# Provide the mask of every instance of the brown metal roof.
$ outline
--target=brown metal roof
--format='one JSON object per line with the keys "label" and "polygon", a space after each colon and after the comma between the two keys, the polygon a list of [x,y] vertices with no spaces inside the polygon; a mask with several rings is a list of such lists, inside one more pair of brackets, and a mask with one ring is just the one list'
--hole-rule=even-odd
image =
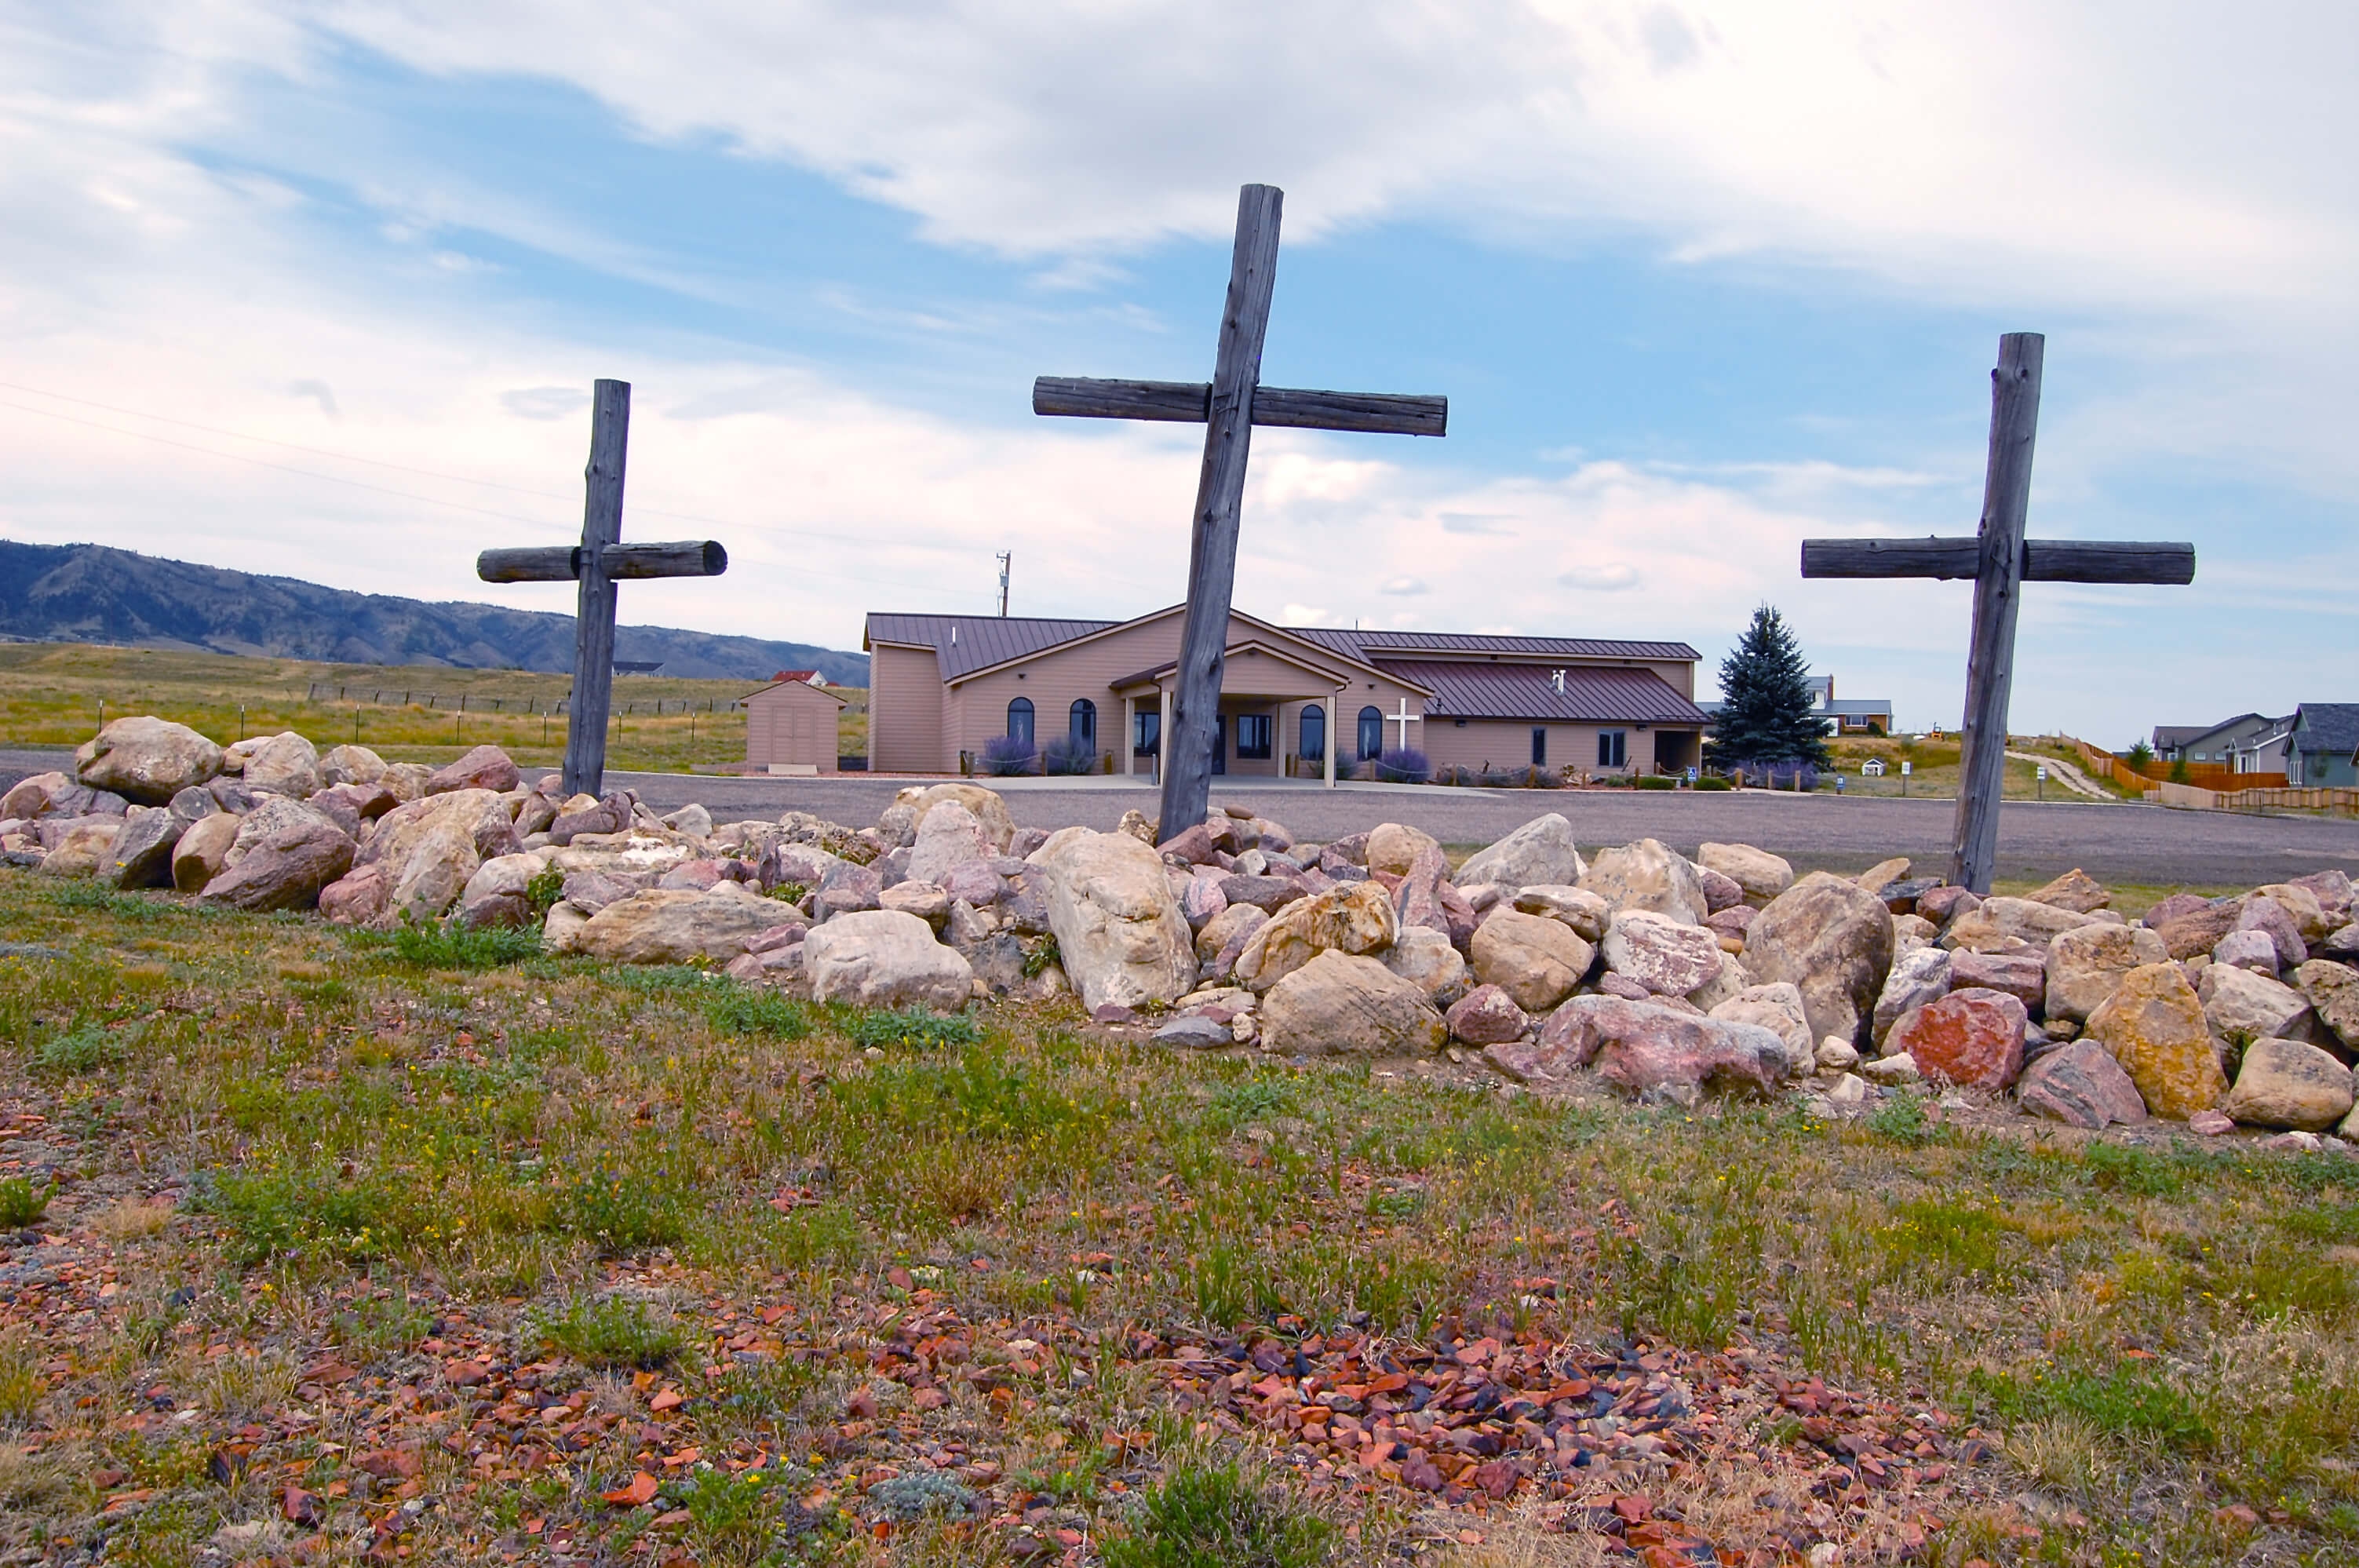
{"label": "brown metal roof", "polygon": [[1704,724],[1707,716],[1649,670],[1568,666],[1563,691],[1558,691],[1549,669],[1533,665],[1474,663],[1448,660],[1404,661],[1379,659],[1377,668],[1433,691],[1425,711],[1429,718],[1471,718],[1592,723]]}
{"label": "brown metal roof", "polygon": [[992,665],[1036,652],[1122,623],[1098,620],[871,613],[867,617],[864,643],[886,642],[934,648],[943,681],[951,681]]}
{"label": "brown metal roof", "polygon": [[1580,638],[1288,626],[1285,630],[1365,662],[1382,662],[1392,650],[1456,654],[1495,654],[1522,658],[1613,658],[1688,661],[1699,660],[1701,654],[1685,643]]}

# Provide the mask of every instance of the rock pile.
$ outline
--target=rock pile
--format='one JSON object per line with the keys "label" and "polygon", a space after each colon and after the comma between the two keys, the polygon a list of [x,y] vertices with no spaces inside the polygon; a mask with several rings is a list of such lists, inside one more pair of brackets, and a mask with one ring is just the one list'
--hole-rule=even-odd
{"label": "rock pile", "polygon": [[1705,844],[1692,861],[1652,838],[1583,856],[1563,815],[1542,815],[1451,869],[1440,845],[1416,829],[1390,822],[1322,844],[1299,841],[1278,822],[1228,809],[1165,836],[1133,811],[1116,831],[1017,829],[998,795],[965,781],[904,789],[872,827],[853,829],[803,813],[717,824],[701,805],[658,816],[629,791],[564,799],[554,775],[530,782],[494,746],[434,770],[285,733],[221,748],[180,725],[138,717],[113,722],[78,753],[75,771],[27,778],[0,800],[0,855],[45,874],[97,876],[122,887],[169,887],[245,910],[317,908],[330,921],[387,928],[416,920],[540,927],[545,948],[624,963],[712,963],[736,978],[823,1001],[951,1008],[974,997],[1043,999],[1070,991],[1103,1023],[1153,1022],[1157,1040],[1196,1049],[1250,1044],[1299,1057],[1451,1054],[1543,1089],[1590,1075],[1631,1093],[1690,1102],[1709,1087],[1765,1095],[1795,1084],[1833,1108],[1921,1082],[2011,1096],[2022,1111],[2090,1128],[2159,1116],[2214,1131],[2239,1123],[2281,1129],[2296,1144],[2354,1127],[2352,1059],[2359,1053],[2359,938],[2348,877],[2326,871],[2225,898],[2169,898],[2133,925],[2078,869],[2027,897],[1981,898],[1889,860],[1858,877],[1808,874],[1752,845]]}

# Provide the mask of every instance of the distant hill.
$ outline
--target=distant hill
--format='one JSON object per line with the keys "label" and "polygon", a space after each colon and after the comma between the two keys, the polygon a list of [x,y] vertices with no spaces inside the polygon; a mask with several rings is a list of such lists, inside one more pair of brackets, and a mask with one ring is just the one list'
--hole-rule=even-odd
{"label": "distant hill", "polygon": [[[466,603],[438,603],[342,591],[298,581],[171,561],[98,545],[40,546],[0,540],[0,636],[44,641],[77,641],[378,665],[427,665],[568,672],[573,664],[574,633],[571,615]],[[866,686],[869,658],[805,644],[651,626],[618,626],[614,659],[625,661],[661,661],[663,675],[686,678],[764,680],[779,669],[816,669],[832,684]]]}

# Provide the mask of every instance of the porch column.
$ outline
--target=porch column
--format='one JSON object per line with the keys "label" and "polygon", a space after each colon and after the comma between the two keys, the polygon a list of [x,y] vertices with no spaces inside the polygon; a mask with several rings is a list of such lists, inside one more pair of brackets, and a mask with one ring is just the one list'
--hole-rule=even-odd
{"label": "porch column", "polygon": [[1340,742],[1339,734],[1336,727],[1335,692],[1332,691],[1321,700],[1324,712],[1326,738],[1323,760],[1323,786],[1331,789],[1336,786],[1336,756]]}
{"label": "porch column", "polygon": [[[1160,714],[1157,755],[1156,779],[1159,787],[1164,777],[1170,746],[1174,693],[1172,682],[1168,681],[1159,684]],[[1161,836],[1167,840],[1181,829],[1175,827],[1169,827],[1161,831]]]}
{"label": "porch column", "polygon": [[1136,699],[1126,694],[1124,699],[1124,714],[1120,743],[1123,757],[1122,772],[1126,776],[1134,776],[1136,771],[1135,724]]}

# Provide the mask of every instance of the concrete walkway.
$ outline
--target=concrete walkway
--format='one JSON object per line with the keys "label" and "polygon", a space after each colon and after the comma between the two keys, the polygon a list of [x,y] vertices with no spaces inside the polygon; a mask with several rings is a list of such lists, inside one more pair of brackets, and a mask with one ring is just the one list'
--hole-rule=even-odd
{"label": "concrete walkway", "polygon": [[2094,783],[2074,764],[2060,758],[2010,750],[2005,754],[2011,758],[2045,766],[2056,770],[2058,777],[2067,789],[2081,795],[2109,803],[2115,802],[2116,798]]}

